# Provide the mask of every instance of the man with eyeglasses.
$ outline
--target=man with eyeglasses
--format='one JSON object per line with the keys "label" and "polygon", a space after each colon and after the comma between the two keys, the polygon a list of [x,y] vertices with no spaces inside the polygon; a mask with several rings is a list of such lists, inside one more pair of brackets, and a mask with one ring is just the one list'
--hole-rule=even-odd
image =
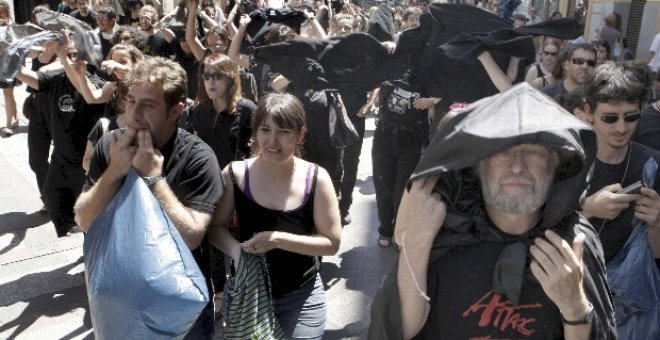
{"label": "man with eyeglasses", "polygon": [[596,52],[593,46],[589,44],[570,45],[564,53],[569,57],[561,64],[564,71],[564,79],[550,86],[543,88],[542,92],[556,100],[561,95],[573,91],[579,86],[583,86],[593,71],[596,64]]}
{"label": "man with eyeglasses", "polygon": [[163,35],[163,33],[154,26],[158,21],[158,12],[153,6],[147,5],[139,9],[139,25],[140,29],[147,37],[147,51],[144,53],[151,56],[169,57],[171,53],[169,46],[169,44]]}
{"label": "man with eyeglasses", "polygon": [[646,100],[652,80],[650,71],[644,63],[621,63],[607,62],[598,67],[585,86],[585,101],[584,110],[588,121],[596,133],[598,141],[598,149],[591,183],[580,214],[588,218],[599,236],[603,246],[606,263],[610,261],[622,248],[632,233],[633,227],[632,222],[633,216],[648,223],[649,241],[657,262],[660,251],[660,176],[656,175],[653,187],[643,187],[635,193],[619,193],[622,189],[642,179],[643,166],[651,157],[660,163],[660,152],[630,141],[641,117],[641,109]]}

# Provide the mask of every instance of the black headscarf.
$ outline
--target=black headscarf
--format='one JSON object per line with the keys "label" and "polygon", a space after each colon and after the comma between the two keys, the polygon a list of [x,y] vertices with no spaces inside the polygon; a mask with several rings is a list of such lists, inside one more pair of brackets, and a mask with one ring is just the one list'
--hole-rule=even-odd
{"label": "black headscarf", "polygon": [[[435,239],[430,253],[429,266],[455,247],[488,242],[505,243],[504,247],[496,263],[492,282],[494,291],[507,296],[512,303],[517,304],[525,276],[529,279],[528,250],[535,237],[541,236],[546,229],[551,229],[571,243],[576,234],[581,232],[587,235],[583,254],[584,268],[584,287],[588,300],[593,304],[597,317],[592,324],[591,339],[613,338],[615,333],[611,299],[607,283],[602,249],[593,228],[575,213],[581,196],[585,191],[587,180],[596,152],[596,134],[585,124],[567,112],[552,100],[524,82],[501,94],[486,98],[472,104],[462,113],[450,119],[437,132],[412,175],[412,180],[431,175],[441,175],[434,190],[440,194],[447,207],[447,215],[440,231]],[[500,232],[489,219],[484,207],[479,180],[472,169],[481,160],[521,144],[540,144],[550,147],[558,153],[560,160],[555,172],[554,183],[542,212],[540,222],[526,234],[510,237]],[[372,316],[369,339],[401,339],[400,308],[395,267],[385,278],[372,306]],[[434,289],[436,283],[429,279],[428,290]]]}

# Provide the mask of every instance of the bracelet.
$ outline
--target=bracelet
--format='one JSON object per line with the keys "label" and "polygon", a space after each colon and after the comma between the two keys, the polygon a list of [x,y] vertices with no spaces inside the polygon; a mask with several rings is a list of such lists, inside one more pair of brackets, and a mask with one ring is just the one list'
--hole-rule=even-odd
{"label": "bracelet", "polygon": [[595,316],[595,311],[592,304],[590,302],[589,305],[587,313],[581,318],[577,320],[566,320],[563,315],[561,315],[561,319],[564,325],[583,325],[591,323]]}

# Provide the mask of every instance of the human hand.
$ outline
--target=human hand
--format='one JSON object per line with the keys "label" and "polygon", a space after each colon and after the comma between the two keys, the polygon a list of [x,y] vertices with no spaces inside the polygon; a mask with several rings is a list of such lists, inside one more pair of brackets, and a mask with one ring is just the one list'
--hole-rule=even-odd
{"label": "human hand", "polygon": [[647,222],[649,226],[654,227],[660,226],[660,197],[656,191],[650,188],[642,187],[641,190],[641,195],[635,195],[639,196],[636,201],[635,210],[635,217],[643,221]]}
{"label": "human hand", "polygon": [[427,98],[420,98],[416,99],[413,103],[413,107],[416,109],[421,110],[427,110],[431,108],[435,105],[440,101],[439,98],[435,98],[429,97]]}
{"label": "human hand", "polygon": [[247,26],[251,21],[251,19],[249,15],[247,14],[242,14],[239,20],[239,25],[242,26]]}
{"label": "human hand", "polygon": [[68,30],[64,29],[60,29],[59,33],[61,35],[58,41],[57,42],[55,49],[56,54],[57,54],[63,61],[66,56],[67,52],[67,48],[70,43],[69,32]]}
{"label": "human hand", "polygon": [[132,162],[133,166],[142,177],[150,177],[162,175],[162,169],[164,158],[158,149],[154,149],[151,134],[147,129],[140,129],[137,133],[138,147]]}
{"label": "human hand", "polygon": [[309,20],[309,19],[313,19],[315,18],[315,14],[306,8],[303,9],[303,14],[305,18]]}
{"label": "human hand", "polygon": [[617,183],[605,187],[600,190],[586,199],[583,208],[582,214],[586,217],[595,217],[603,219],[613,219],[617,217],[621,211],[629,207],[630,203],[640,197],[636,194],[617,194],[618,191],[622,190],[622,186]]}
{"label": "human hand", "polygon": [[277,248],[277,232],[273,231],[265,231],[254,234],[252,238],[240,244],[245,252],[254,254],[258,254],[265,253],[273,249]]}
{"label": "human hand", "polygon": [[386,42],[381,42],[381,45],[387,49],[389,55],[391,55],[395,53],[396,49],[396,43],[395,43],[391,41],[384,41]]}
{"label": "human hand", "polygon": [[439,193],[434,193],[433,190],[439,177],[436,175],[415,180],[412,184],[410,191],[404,191],[398,211],[395,228],[395,240],[398,244],[402,244],[403,233],[407,231],[407,239],[414,237],[416,241],[423,242],[422,246],[430,246],[440,230],[446,216],[446,204],[443,202]]}
{"label": "human hand", "polygon": [[122,135],[120,130],[111,131],[110,146],[110,163],[108,167],[109,172],[117,175],[117,177],[123,178],[128,173],[137,149],[136,147],[132,145],[135,134],[135,130],[127,128]]}
{"label": "human hand", "polygon": [[534,244],[529,248],[532,259],[530,266],[531,271],[541,285],[548,298],[558,307],[563,317],[568,320],[576,320],[582,318],[588,312],[589,306],[583,287],[583,254],[585,235],[581,233],[575,236],[572,247],[568,242],[551,230],[545,230],[546,239],[540,237],[535,239]]}

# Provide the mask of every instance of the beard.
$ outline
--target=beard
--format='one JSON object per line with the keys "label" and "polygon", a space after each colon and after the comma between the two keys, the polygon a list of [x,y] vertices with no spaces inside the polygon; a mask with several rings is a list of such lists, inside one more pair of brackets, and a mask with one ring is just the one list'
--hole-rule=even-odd
{"label": "beard", "polygon": [[[554,172],[554,168],[550,167],[547,175],[540,182],[535,181],[533,177],[528,175],[511,175],[504,177],[498,181],[487,177],[485,174],[484,166],[479,166],[479,175],[482,186],[482,194],[486,203],[492,205],[501,211],[513,214],[527,214],[537,211],[546,201],[553,182]],[[532,189],[531,193],[526,193],[512,194],[502,190],[502,186],[499,182],[514,179],[518,180],[523,179],[527,182],[532,184]]]}

